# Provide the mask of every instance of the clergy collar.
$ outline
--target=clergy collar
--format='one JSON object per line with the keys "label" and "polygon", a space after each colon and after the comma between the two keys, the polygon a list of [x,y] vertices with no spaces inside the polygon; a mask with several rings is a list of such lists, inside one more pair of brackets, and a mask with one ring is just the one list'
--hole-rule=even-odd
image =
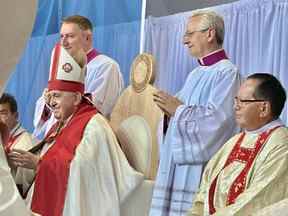
{"label": "clergy collar", "polygon": [[220,60],[227,59],[228,59],[228,58],[224,50],[225,49],[219,49],[203,57],[198,59],[198,63],[202,66],[209,66],[214,64],[220,61]]}
{"label": "clergy collar", "polygon": [[259,134],[264,132],[268,130],[278,126],[282,126],[284,125],[282,121],[279,118],[271,122],[269,122],[269,123],[265,125],[260,128],[256,129],[257,130],[247,131],[246,130],[244,131],[248,134]]}
{"label": "clergy collar", "polygon": [[10,132],[10,135],[13,134],[21,127],[19,121]]}
{"label": "clergy collar", "polygon": [[88,63],[93,59],[100,54],[96,49],[93,48],[87,52],[87,63]]}

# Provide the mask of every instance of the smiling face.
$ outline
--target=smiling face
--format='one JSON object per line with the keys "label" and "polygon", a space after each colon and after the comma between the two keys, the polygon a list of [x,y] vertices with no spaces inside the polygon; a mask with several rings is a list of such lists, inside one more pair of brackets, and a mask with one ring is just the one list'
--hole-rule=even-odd
{"label": "smiling face", "polygon": [[259,83],[259,81],[255,79],[248,79],[241,85],[234,103],[235,117],[236,121],[241,128],[248,130],[255,130],[261,127],[271,120],[271,113],[270,106],[268,101],[262,101],[254,97],[254,93]]}
{"label": "smiling face", "polygon": [[0,121],[5,124],[8,128],[9,131],[11,131],[16,125],[18,121],[18,113],[16,112],[12,112],[10,107],[9,103],[2,103],[4,104],[0,104]]}
{"label": "smiling face", "polygon": [[208,28],[201,27],[201,21],[202,17],[200,16],[193,16],[195,17],[190,17],[187,25],[186,32],[183,37],[183,42],[188,48],[190,52],[190,54],[196,58],[200,58],[210,53],[211,52],[210,47],[214,44],[210,44],[215,40],[215,30],[207,27]]}
{"label": "smiling face", "polygon": [[78,93],[62,91],[54,90],[52,90],[49,92],[51,96],[50,106],[51,105],[53,113],[56,119],[60,121],[64,121],[67,119],[76,111],[79,104],[81,100],[79,100],[79,98]]}
{"label": "smiling face", "polygon": [[60,42],[61,44],[70,54],[72,56],[76,55],[77,51],[82,48],[85,52],[87,52],[89,48],[88,42],[90,41],[90,37],[86,30],[85,31],[81,30],[79,26],[77,24],[73,23],[63,23],[61,27],[60,34]]}

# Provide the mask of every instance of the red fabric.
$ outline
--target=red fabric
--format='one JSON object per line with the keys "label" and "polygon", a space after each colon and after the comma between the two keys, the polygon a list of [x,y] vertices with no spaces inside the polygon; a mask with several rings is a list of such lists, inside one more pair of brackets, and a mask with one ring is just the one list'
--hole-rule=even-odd
{"label": "red fabric", "polygon": [[268,139],[271,133],[275,130],[281,126],[277,126],[259,135],[254,148],[244,148],[240,146],[244,138],[245,134],[246,133],[242,133],[232,150],[227,159],[224,166],[212,182],[209,189],[208,199],[209,205],[209,213],[213,215],[216,211],[214,204],[214,200],[216,185],[218,178],[220,172],[226,167],[235,161],[240,161],[245,163],[245,167],[236,178],[229,189],[227,198],[226,203],[227,206],[233,204],[238,196],[245,190],[246,182],[246,178],[249,171],[257,155],[260,151]]}
{"label": "red fabric", "polygon": [[[36,176],[31,208],[33,212],[40,214],[43,216],[62,216],[67,188],[69,174],[70,164],[74,156],[77,147],[81,141],[83,133],[88,122],[97,112],[96,108],[85,102],[83,102],[66,127],[62,129],[60,133],[56,137],[54,145],[49,149],[43,157],[39,165],[37,174]],[[50,132],[47,134],[51,134],[51,130]],[[54,131],[55,127],[53,127]]]}
{"label": "red fabric", "polygon": [[7,144],[5,147],[5,150],[6,154],[10,152],[12,150],[11,148],[14,143],[18,137],[19,137],[26,131],[23,131],[18,134],[12,137],[9,137]]}
{"label": "red fabric", "polygon": [[72,92],[81,92],[79,93],[84,94],[84,84],[82,83],[70,81],[58,80],[49,80],[48,83],[48,89],[51,90],[67,91]]}
{"label": "red fabric", "polygon": [[222,49],[218,51],[202,58],[203,59],[198,59],[198,63],[202,66],[210,66],[224,59],[228,59],[228,58],[224,50]]}
{"label": "red fabric", "polygon": [[51,70],[52,70],[50,74],[51,75],[50,80],[56,80],[56,76],[58,67],[60,52],[61,45],[58,42],[55,47],[52,63],[52,67]]}
{"label": "red fabric", "polygon": [[92,60],[97,56],[101,54],[95,49],[92,49],[91,51],[87,53],[87,63],[88,63]]}

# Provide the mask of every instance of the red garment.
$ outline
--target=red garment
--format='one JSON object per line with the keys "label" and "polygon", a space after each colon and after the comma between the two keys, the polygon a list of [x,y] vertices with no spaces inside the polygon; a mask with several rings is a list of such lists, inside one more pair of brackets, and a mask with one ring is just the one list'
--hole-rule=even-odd
{"label": "red garment", "polygon": [[[79,107],[79,108],[65,128],[64,127],[56,137],[54,145],[50,148],[42,158],[41,162],[38,166],[38,171],[35,180],[35,182],[31,208],[33,212],[40,214],[43,216],[58,216],[62,215],[64,206],[69,174],[70,164],[74,157],[77,147],[81,141],[83,133],[88,122],[97,112],[96,108],[84,101]],[[53,126],[48,135],[55,129]]]}
{"label": "red garment", "polygon": [[12,148],[12,147],[14,143],[17,139],[17,138],[21,136],[25,131],[23,131],[19,133],[14,136],[10,136],[8,140],[7,145],[5,145],[5,150],[6,154],[10,152],[11,152]]}

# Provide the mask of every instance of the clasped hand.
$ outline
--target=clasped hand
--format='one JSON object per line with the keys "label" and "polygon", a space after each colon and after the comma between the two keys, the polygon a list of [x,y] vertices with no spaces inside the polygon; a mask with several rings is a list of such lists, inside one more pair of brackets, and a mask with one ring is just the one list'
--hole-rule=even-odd
{"label": "clasped hand", "polygon": [[153,94],[153,99],[154,101],[157,105],[164,113],[170,117],[174,115],[178,106],[182,105],[184,103],[177,98],[166,93],[162,91],[159,91]]}
{"label": "clasped hand", "polygon": [[15,167],[21,167],[29,169],[33,169],[36,170],[38,162],[40,157],[39,156],[34,154],[27,151],[22,150],[18,149],[13,149],[8,155],[8,159],[10,164]]}

